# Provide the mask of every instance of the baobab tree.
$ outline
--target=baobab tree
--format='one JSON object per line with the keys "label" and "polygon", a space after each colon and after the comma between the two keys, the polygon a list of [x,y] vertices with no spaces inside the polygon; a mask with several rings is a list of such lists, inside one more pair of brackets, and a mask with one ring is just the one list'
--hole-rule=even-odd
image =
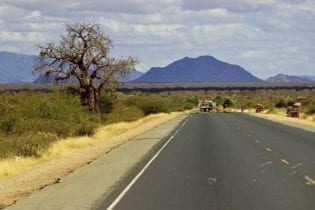
{"label": "baobab tree", "polygon": [[82,106],[88,106],[89,110],[93,112],[99,111],[99,100],[102,90],[109,88],[116,88],[119,83],[127,78],[133,70],[138,61],[136,58],[132,57],[118,59],[111,56],[109,51],[113,48],[112,41],[101,29],[99,24],[77,24],[66,24],[66,35],[61,37],[60,41],[56,43],[49,43],[39,47],[40,51],[39,56],[39,62],[37,66],[35,66],[34,72],[43,73],[47,76],[53,75],[56,81],[66,80],[70,78],[76,78],[79,83],[79,89]]}

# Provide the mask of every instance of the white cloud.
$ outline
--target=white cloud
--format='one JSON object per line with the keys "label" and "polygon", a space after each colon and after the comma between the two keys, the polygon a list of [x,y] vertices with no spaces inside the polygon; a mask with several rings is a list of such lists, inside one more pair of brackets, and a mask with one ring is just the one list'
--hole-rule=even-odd
{"label": "white cloud", "polygon": [[71,16],[77,14],[87,13],[112,12],[137,13],[150,13],[158,11],[163,9],[167,7],[172,7],[180,4],[182,2],[179,0],[121,0],[92,0],[88,1],[84,0],[57,0],[53,1],[49,0],[13,0],[15,1],[7,0],[1,0],[0,3],[12,5],[16,7],[26,9],[31,11],[35,9],[41,11],[46,15],[53,16]]}
{"label": "white cloud", "polygon": [[266,52],[262,51],[248,50],[242,52],[238,55],[240,58],[251,59],[258,59],[266,57]]}
{"label": "white cloud", "polygon": [[30,42],[43,41],[44,39],[44,37],[42,35],[42,34],[34,32],[25,33],[9,32],[0,32],[0,38],[1,40],[5,40],[11,42]]}
{"label": "white cloud", "polygon": [[64,33],[64,24],[83,21],[99,22],[105,32],[113,39],[115,47],[113,53],[117,55],[135,55],[143,62],[137,67],[144,71],[153,66],[163,66],[176,59],[186,56],[195,57],[204,54],[210,54],[228,62],[239,64],[261,77],[266,77],[279,72],[296,73],[297,67],[304,74],[314,74],[315,58],[315,29],[312,25],[315,21],[315,2],[311,0],[217,0],[202,0],[198,1],[190,0],[93,0],[89,1],[79,0],[50,1],[46,0],[0,0],[0,50],[7,50],[32,54],[37,54],[38,50],[34,45],[58,40],[59,35]]}
{"label": "white cloud", "polygon": [[254,0],[256,1],[250,0],[217,0],[205,1],[201,1],[183,0],[183,8],[187,9],[191,9],[198,10],[206,8],[224,8],[230,11],[237,12],[249,12],[262,10],[269,9],[269,8],[274,6],[277,2],[277,0]]}

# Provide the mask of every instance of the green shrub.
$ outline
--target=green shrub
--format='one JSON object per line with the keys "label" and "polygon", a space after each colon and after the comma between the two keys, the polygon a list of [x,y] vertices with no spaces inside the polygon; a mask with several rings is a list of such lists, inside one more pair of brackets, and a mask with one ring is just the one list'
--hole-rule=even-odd
{"label": "green shrub", "polygon": [[99,104],[101,113],[110,113],[112,111],[113,107],[113,99],[111,97],[104,95],[103,94],[100,98]]}
{"label": "green shrub", "polygon": [[6,158],[16,156],[30,157],[31,156],[36,157],[41,156],[44,152],[48,150],[51,144],[55,141],[56,141],[57,137],[55,134],[47,133],[25,133],[24,135],[20,136],[14,136],[7,138],[3,138],[5,139],[0,138],[0,158]]}
{"label": "green shrub", "polygon": [[0,129],[4,134],[8,134],[12,133],[16,124],[17,119],[15,119],[17,118],[11,115],[8,116],[2,117],[0,120]]}
{"label": "green shrub", "polygon": [[231,99],[227,98],[225,98],[223,103],[223,107],[228,108],[228,107],[232,107],[233,105],[233,103]]}
{"label": "green shrub", "polygon": [[183,108],[185,110],[193,109],[196,105],[197,107],[199,103],[199,101],[197,97],[194,97],[190,98],[186,98],[183,103],[184,103]]}
{"label": "green shrub", "polygon": [[309,106],[307,112],[307,114],[315,114],[315,102],[312,102]]}
{"label": "green shrub", "polygon": [[126,107],[122,106],[116,106],[112,112],[106,115],[105,114],[106,122],[107,123],[115,123],[124,121],[127,122],[136,120],[142,117],[144,117],[144,113],[143,112],[139,107],[135,106],[130,106]]}
{"label": "green shrub", "polygon": [[287,106],[287,104],[284,99],[280,99],[275,105],[276,108],[283,108]]}
{"label": "green shrub", "polygon": [[35,135],[33,134],[27,134],[19,137],[16,142],[17,142],[16,149],[17,147],[17,155],[26,157],[29,156],[33,156],[38,157],[50,147],[51,143],[55,141],[57,137],[53,134],[45,133],[39,133]]}
{"label": "green shrub", "polygon": [[163,112],[167,112],[166,106],[160,101],[154,100],[156,101],[152,101],[142,102],[139,106],[140,108],[143,112],[145,116],[152,114],[160,113]]}
{"label": "green shrub", "polygon": [[44,119],[55,119],[53,120],[57,119],[57,113],[55,109],[51,106],[52,105],[46,102],[48,101],[45,101],[41,103],[38,108],[39,116]]}
{"label": "green shrub", "polygon": [[220,96],[216,96],[213,101],[215,102],[217,106],[223,105],[224,99],[223,100]]}
{"label": "green shrub", "polygon": [[185,101],[185,103],[188,103],[193,105],[196,106],[199,104],[199,101],[197,97],[193,97],[191,98],[187,98]]}

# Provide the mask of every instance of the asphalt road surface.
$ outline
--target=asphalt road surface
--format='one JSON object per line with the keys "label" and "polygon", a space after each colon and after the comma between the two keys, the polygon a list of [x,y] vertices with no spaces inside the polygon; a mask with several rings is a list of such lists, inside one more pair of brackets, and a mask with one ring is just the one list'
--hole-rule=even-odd
{"label": "asphalt road surface", "polygon": [[192,210],[211,209],[254,210],[258,209],[279,210],[315,210],[315,133],[310,132],[242,114],[212,113],[208,114],[192,114],[174,136],[145,167],[138,175],[125,182],[119,192],[115,192],[101,203],[98,209],[133,210]]}

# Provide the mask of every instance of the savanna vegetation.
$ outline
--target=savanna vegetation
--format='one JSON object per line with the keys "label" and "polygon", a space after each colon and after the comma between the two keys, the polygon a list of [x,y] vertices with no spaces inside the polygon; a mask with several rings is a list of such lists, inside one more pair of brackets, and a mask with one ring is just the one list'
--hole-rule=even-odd
{"label": "savanna vegetation", "polygon": [[249,109],[254,109],[257,103],[263,104],[269,113],[285,112],[286,107],[295,102],[302,102],[302,117],[314,116],[315,112],[315,90],[310,90],[298,91],[288,90],[268,91],[264,90],[250,91],[172,91],[174,92],[166,91],[158,93],[151,93],[133,92],[126,94],[120,92],[104,93],[100,96],[99,103],[100,112],[90,112],[88,107],[81,106],[80,95],[75,89],[69,87],[61,89],[52,89],[48,92],[0,92],[0,158],[10,158],[14,156],[39,156],[48,149],[51,144],[59,139],[75,136],[93,135],[97,127],[108,124],[125,121],[133,121],[138,119],[147,115],[164,112],[182,111],[191,109],[198,104],[198,99],[206,99],[215,101],[220,108],[224,106],[237,109],[244,105]]}
{"label": "savanna vegetation", "polygon": [[99,100],[100,112],[91,112],[88,107],[81,106],[80,95],[72,91],[72,89],[67,88],[62,90],[56,89],[46,93],[34,92],[20,92],[16,93],[8,92],[0,92],[0,158],[11,158],[14,156],[39,156],[49,148],[51,144],[60,139],[73,136],[93,135],[96,129],[100,126],[112,123],[136,120],[147,115],[164,112],[182,111],[193,108],[199,101],[190,95],[183,94],[179,95],[175,94],[145,94],[139,93],[126,95],[122,93],[105,93],[101,95]]}

